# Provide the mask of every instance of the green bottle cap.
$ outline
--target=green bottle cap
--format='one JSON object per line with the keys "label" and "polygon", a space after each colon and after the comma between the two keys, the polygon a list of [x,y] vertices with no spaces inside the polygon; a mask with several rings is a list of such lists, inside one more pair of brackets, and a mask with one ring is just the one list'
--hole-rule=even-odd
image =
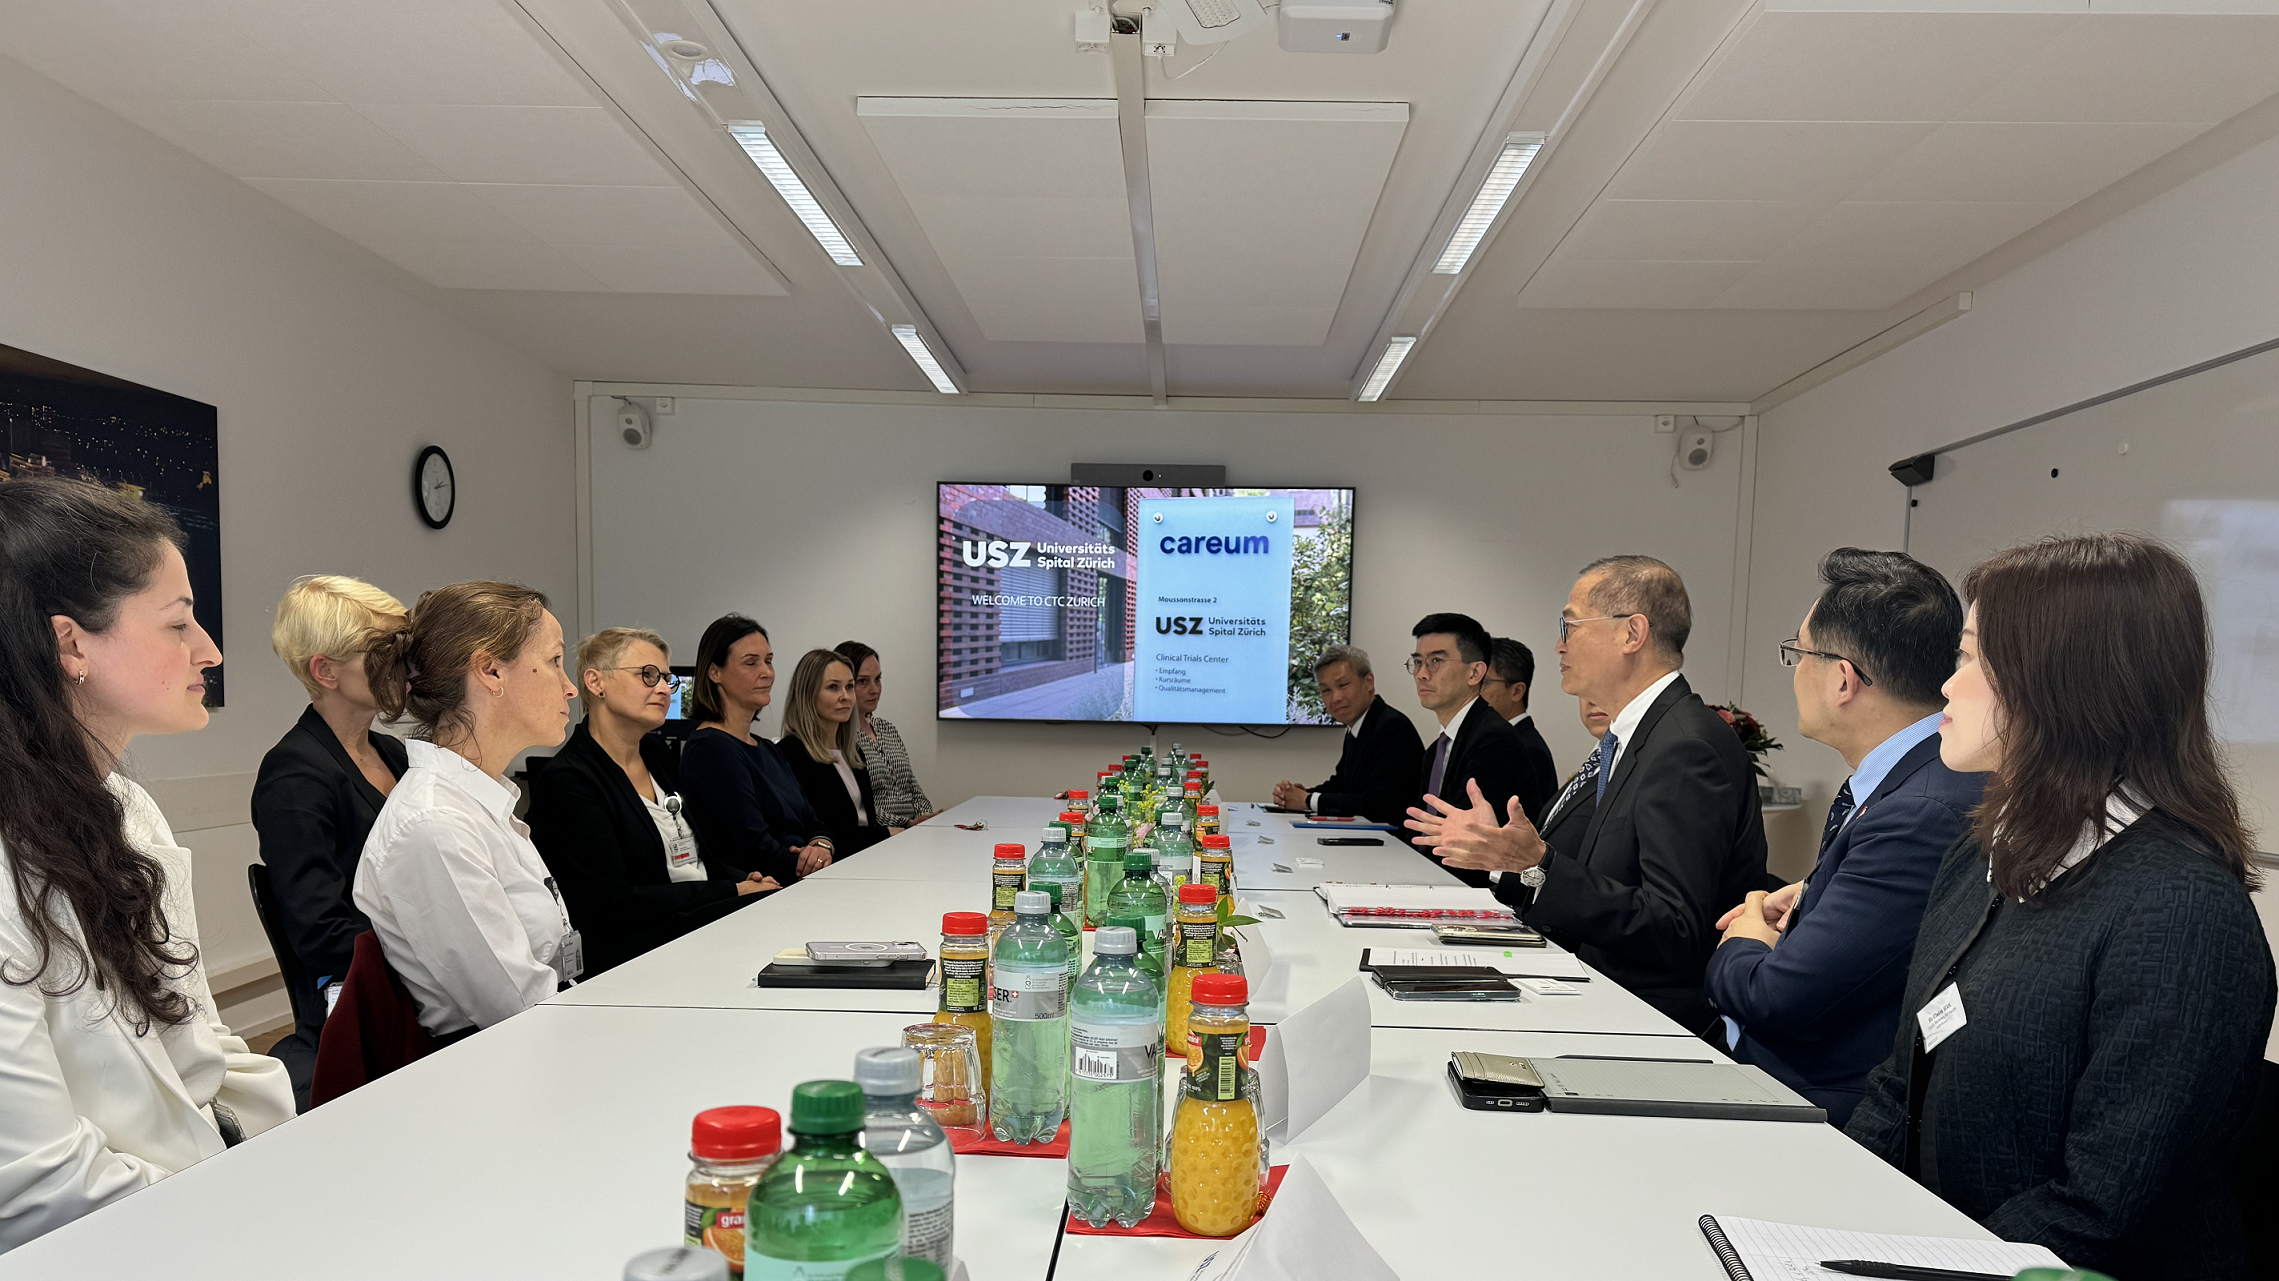
{"label": "green bottle cap", "polygon": [[1145,875],[1151,873],[1154,861],[1151,850],[1145,847],[1127,850],[1124,857],[1123,865],[1128,876],[1134,874]]}
{"label": "green bottle cap", "polygon": [[793,1090],[790,1129],[799,1134],[828,1135],[850,1133],[862,1128],[865,1112],[865,1100],[861,1087],[850,1080],[818,1080],[800,1084]]}
{"label": "green bottle cap", "polygon": [[944,1271],[938,1266],[925,1260],[901,1256],[892,1256],[858,1264],[847,1273],[847,1281],[944,1281]]}

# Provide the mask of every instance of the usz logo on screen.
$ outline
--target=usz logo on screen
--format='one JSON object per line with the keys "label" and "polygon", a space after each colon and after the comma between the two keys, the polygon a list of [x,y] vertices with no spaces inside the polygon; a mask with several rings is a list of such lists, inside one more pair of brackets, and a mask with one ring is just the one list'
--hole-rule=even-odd
{"label": "usz logo on screen", "polygon": [[990,540],[978,543],[973,540],[961,540],[961,553],[963,561],[968,567],[1031,567],[1030,553],[1034,544],[1027,541]]}
{"label": "usz logo on screen", "polygon": [[1156,631],[1160,634],[1205,635],[1204,620],[1202,616],[1180,617],[1171,617],[1157,616],[1154,621]]}

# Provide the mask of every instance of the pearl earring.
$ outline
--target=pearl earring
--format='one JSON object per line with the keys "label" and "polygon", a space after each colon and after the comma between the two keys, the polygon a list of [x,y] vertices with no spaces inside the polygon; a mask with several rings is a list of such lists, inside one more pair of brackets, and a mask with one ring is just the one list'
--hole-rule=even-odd
{"label": "pearl earring", "polygon": [[88,678],[88,671],[82,670],[75,678],[74,682],[75,686],[83,686]]}

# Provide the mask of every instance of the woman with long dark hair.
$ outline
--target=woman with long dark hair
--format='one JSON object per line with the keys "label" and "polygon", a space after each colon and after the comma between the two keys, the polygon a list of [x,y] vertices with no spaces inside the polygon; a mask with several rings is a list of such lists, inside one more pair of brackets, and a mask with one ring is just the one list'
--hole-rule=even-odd
{"label": "woman with long dark hair", "polygon": [[204,673],[223,657],[195,619],[181,532],[163,511],[77,481],[29,480],[0,484],[0,864],[0,1225],[0,1251],[19,1245],[293,1116],[295,1103],[283,1064],[255,1054],[219,1020],[201,959],[191,891],[191,860],[146,792],[114,771],[133,738],[204,727]]}
{"label": "woman with long dark hair", "polygon": [[745,615],[729,614],[716,619],[700,637],[688,701],[699,724],[683,750],[680,770],[689,818],[701,847],[716,851],[736,867],[760,871],[785,886],[830,864],[836,856],[834,845],[776,744],[756,734],[752,724],[771,701],[775,677],[772,645],[764,627]]}
{"label": "woman with long dark hair", "polygon": [[2274,964],[2253,904],[2252,846],[2208,720],[2209,625],[2192,569],[2170,549],[2141,536],[2106,534],[2045,540],[1999,553],[1965,578],[1968,617],[1941,727],[1941,757],[1952,770],[1991,774],[1973,828],[1943,861],[1917,939],[1892,1057],[1873,1072],[1846,1132],[2005,1239],[2045,1244],[2072,1265],[2132,1279],[2245,1277],[2249,1265],[2238,1210],[2224,1175],[2226,1150],[2249,1110],[2275,1002]]}

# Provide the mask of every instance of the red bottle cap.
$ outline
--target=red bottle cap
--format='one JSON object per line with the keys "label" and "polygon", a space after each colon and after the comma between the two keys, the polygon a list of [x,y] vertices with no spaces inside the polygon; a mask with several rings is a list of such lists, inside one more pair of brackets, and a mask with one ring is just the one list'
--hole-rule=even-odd
{"label": "red bottle cap", "polygon": [[1184,777],[1188,779],[1199,779],[1203,777],[1204,771],[1199,768],[1191,768],[1186,771]]}
{"label": "red bottle cap", "polygon": [[1061,821],[1076,824],[1081,824],[1086,820],[1082,811],[1070,810],[1062,812],[1059,816]]}
{"label": "red bottle cap", "polygon": [[1220,806],[1209,804],[1205,804],[1198,807],[1198,814],[1218,815],[1220,812]]}
{"label": "red bottle cap", "polygon": [[1019,843],[999,843],[994,846],[994,856],[1001,859],[1020,858],[1025,858],[1025,848]]}
{"label": "red bottle cap", "polygon": [[1202,882],[1192,882],[1180,886],[1178,890],[1178,901],[1184,905],[1210,905],[1214,903],[1218,892],[1216,886]]}
{"label": "red bottle cap", "polygon": [[1241,975],[1211,972],[1195,975],[1192,985],[1193,1004],[1200,1005],[1224,1006],[1244,1004],[1247,1000],[1247,979]]}
{"label": "red bottle cap", "polygon": [[1231,849],[1231,837],[1223,834],[1210,834],[1201,838],[1204,849]]}
{"label": "red bottle cap", "polygon": [[974,936],[986,936],[988,932],[988,916],[983,913],[966,911],[945,913],[942,923],[942,933],[947,936],[969,937]]}
{"label": "red bottle cap", "polygon": [[774,1109],[755,1106],[730,1106],[710,1109],[697,1114],[692,1125],[691,1151],[695,1157],[725,1161],[751,1160],[777,1153],[781,1147],[781,1118]]}
{"label": "red bottle cap", "polygon": [[1090,794],[1089,791],[1082,789],[1071,789],[1068,794],[1068,799],[1072,800],[1080,800],[1089,799]]}

